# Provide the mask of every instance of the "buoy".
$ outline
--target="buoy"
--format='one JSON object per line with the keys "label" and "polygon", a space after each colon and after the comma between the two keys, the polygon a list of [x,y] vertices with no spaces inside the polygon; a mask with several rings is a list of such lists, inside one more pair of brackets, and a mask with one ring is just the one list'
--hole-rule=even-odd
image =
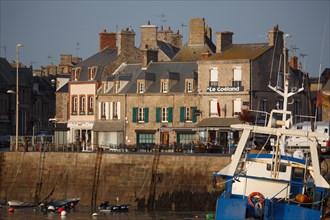
{"label": "buoy", "polygon": [[214,214],[206,214],[206,219],[214,219],[215,218]]}
{"label": "buoy", "polygon": [[62,211],[61,212],[61,216],[66,216],[67,212],[64,210]]}
{"label": "buoy", "polygon": [[7,210],[11,213],[15,212],[14,211],[14,209],[15,208],[11,207]]}
{"label": "buoy", "polygon": [[97,217],[98,215],[98,213],[94,213],[93,212],[92,217]]}
{"label": "buoy", "polygon": [[60,213],[65,210],[63,207],[59,207],[61,208],[58,208],[58,213]]}
{"label": "buoy", "polygon": [[48,206],[48,211],[52,211],[51,212],[55,211],[55,207],[53,206]]}

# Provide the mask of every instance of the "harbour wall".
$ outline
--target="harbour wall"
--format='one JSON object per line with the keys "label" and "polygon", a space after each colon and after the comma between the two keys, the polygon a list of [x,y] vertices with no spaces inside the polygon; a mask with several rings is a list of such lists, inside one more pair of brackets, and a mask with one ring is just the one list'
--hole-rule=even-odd
{"label": "harbour wall", "polygon": [[212,175],[227,165],[230,161],[230,157],[208,154],[203,155],[187,154],[179,154],[140,153],[136,154],[128,153],[115,154],[99,152],[95,153],[59,152],[5,152],[0,154],[0,200],[20,200],[28,202],[41,202],[45,200],[55,200],[77,197],[81,198],[79,205],[84,206],[97,207],[101,202],[108,201],[112,203],[129,203],[132,208],[141,208],[176,210],[214,210],[217,198],[223,190],[223,184],[215,182]]}

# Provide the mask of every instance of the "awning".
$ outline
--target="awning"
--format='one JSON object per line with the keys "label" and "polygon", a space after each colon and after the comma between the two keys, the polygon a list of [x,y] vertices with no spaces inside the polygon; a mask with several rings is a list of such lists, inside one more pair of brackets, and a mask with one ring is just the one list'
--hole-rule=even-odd
{"label": "awning", "polygon": [[211,117],[203,119],[198,123],[197,122],[196,127],[224,127],[231,128],[229,127],[233,124],[241,124],[240,120],[239,119],[235,117],[236,118],[228,118],[214,117]]}
{"label": "awning", "polygon": [[94,122],[93,128],[93,131],[100,132],[122,132],[124,129],[124,122],[122,121],[112,121],[110,122]]}

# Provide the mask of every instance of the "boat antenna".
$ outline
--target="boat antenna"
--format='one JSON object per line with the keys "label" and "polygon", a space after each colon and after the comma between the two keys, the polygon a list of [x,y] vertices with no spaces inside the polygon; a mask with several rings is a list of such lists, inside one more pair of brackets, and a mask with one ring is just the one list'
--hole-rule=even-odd
{"label": "boat antenna", "polygon": [[[328,19],[329,14],[327,14],[325,22],[323,37],[322,41],[321,52],[320,59],[319,70],[318,85],[318,89],[317,91],[319,94],[320,90],[320,81],[322,68],[323,52],[325,39],[326,31],[328,25],[327,25],[329,18]],[[319,106],[316,106],[315,111],[315,119],[317,119],[318,107]],[[316,103],[318,103],[317,101]]]}

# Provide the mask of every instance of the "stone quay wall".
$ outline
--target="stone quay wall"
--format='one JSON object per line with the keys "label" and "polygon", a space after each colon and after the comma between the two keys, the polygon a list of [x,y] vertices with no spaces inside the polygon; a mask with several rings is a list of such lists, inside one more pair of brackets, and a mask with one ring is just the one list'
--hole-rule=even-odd
{"label": "stone quay wall", "polygon": [[57,200],[77,197],[81,198],[79,205],[84,206],[97,207],[101,202],[108,201],[112,203],[129,203],[131,207],[140,209],[147,208],[161,210],[215,210],[216,200],[223,190],[223,184],[215,182],[212,174],[226,166],[230,161],[230,157],[208,154],[203,155],[185,154],[170,154],[148,153],[142,154],[126,153],[116,154],[99,152],[95,153],[59,152],[5,152],[0,154],[0,199],[8,200],[20,200],[28,202],[41,202],[47,200]]}

